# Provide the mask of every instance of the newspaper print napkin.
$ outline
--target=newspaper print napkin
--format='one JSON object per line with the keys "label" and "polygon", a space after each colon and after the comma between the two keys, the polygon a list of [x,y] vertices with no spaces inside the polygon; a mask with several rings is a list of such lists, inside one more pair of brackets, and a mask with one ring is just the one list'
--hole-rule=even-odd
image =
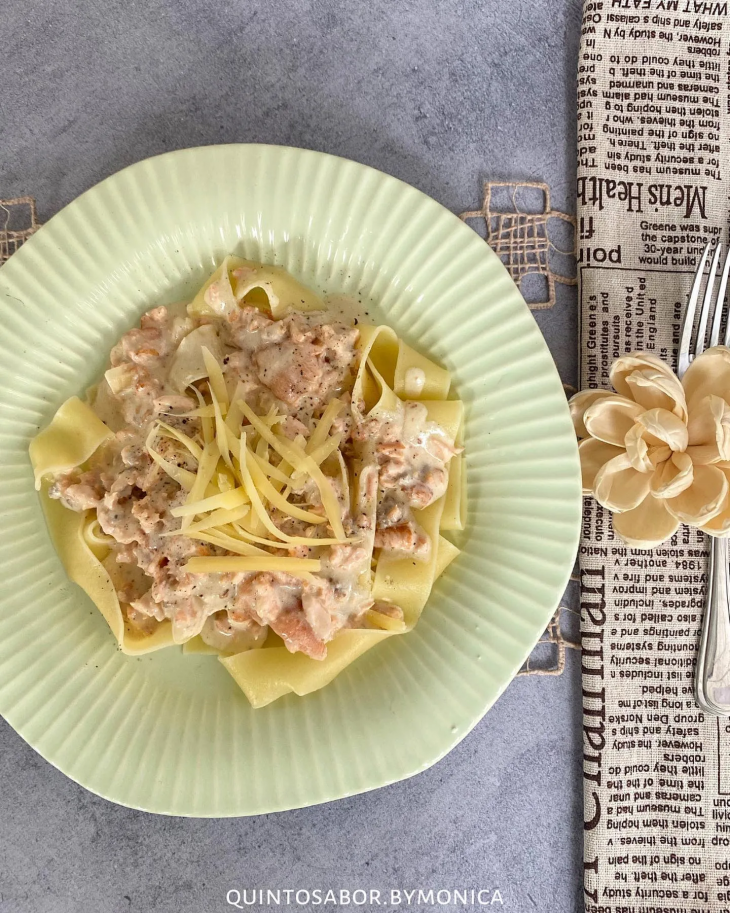
{"label": "newspaper print napkin", "polygon": [[[580,552],[583,667],[585,847],[584,890],[588,913],[730,912],[730,720],[706,717],[693,699],[693,674],[705,593],[707,548],[702,536],[682,528],[670,543],[651,552],[629,551],[613,537],[609,515],[592,501],[586,501]],[[584,4],[578,71],[578,212],[582,387],[607,386],[610,362],[623,352],[641,348],[673,361],[678,341],[679,322],[699,255],[710,237],[727,242],[730,205],[730,17],[728,3],[682,0],[591,0]]]}

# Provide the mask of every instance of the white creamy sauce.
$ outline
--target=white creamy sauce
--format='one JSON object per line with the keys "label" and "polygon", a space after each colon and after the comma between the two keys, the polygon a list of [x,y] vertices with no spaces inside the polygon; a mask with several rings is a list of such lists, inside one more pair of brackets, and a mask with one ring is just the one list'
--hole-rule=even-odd
{"label": "white creamy sauce", "polygon": [[377,319],[368,306],[350,296],[338,295],[332,295],[324,298],[325,310],[322,316],[323,322],[330,323],[334,322],[343,323],[349,326],[367,324],[377,324]]}
{"label": "white creamy sauce", "polygon": [[404,380],[405,394],[409,397],[415,397],[420,395],[424,388],[426,380],[425,372],[421,368],[411,367],[406,370]]}
{"label": "white creamy sauce", "polygon": [[[187,316],[184,303],[168,306],[169,319],[162,308],[147,312],[140,327],[129,330],[112,352],[111,367],[91,398],[95,412],[118,435],[83,481],[72,476],[56,484],[56,494],[73,510],[87,509],[86,496],[96,498],[100,527],[113,540],[107,562],[131,623],[148,633],[156,622],[171,618],[176,643],[200,633],[206,643],[228,653],[260,646],[270,626],[291,649],[322,659],[327,641],[342,627],[360,623],[363,612],[371,605],[370,568],[379,478],[391,516],[379,547],[426,557],[430,544],[411,512],[444,494],[448,477],[444,466],[455,450],[440,427],[428,421],[426,406],[415,402],[398,403],[398,413],[383,415],[366,436],[355,438],[374,473],[375,488],[358,507],[358,517],[367,512],[363,505],[372,504],[370,525],[358,526],[351,512],[346,463],[340,451],[321,466],[340,500],[342,522],[351,541],[369,539],[369,548],[335,546],[319,554],[323,569],[308,582],[279,574],[194,575],[183,572],[189,557],[210,551],[199,541],[170,534],[180,529],[170,510],[184,499],[184,493],[148,460],[145,441],[160,417],[202,440],[197,420],[183,417],[197,402],[189,385],[208,374],[201,356],[203,344],[220,364],[225,381],[261,416],[273,405],[282,414],[284,434],[309,436],[327,401],[344,393],[348,404],[357,356],[353,327],[378,321],[353,297],[329,296],[322,311],[292,314],[276,321],[251,308],[204,320]],[[405,373],[405,396],[416,397],[423,391],[427,377],[421,368],[411,368]],[[294,491],[298,504],[316,512],[323,508],[316,484]],[[154,441],[183,469],[195,472],[196,462],[162,438]],[[307,524],[271,510],[271,516],[290,535],[309,535]]]}

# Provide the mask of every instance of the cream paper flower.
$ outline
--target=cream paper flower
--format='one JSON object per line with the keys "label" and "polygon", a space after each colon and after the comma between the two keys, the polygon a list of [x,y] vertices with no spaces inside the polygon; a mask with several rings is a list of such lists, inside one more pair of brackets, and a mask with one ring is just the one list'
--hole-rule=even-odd
{"label": "cream paper flower", "polygon": [[649,353],[633,353],[616,359],[609,375],[615,392],[604,390],[585,390],[573,396],[569,404],[578,437],[584,495],[593,495],[599,503],[612,512],[614,531],[629,547],[649,549],[672,537],[681,522],[701,529],[713,536],[730,537],[730,349],[717,345],[694,359],[681,382],[665,363]]}

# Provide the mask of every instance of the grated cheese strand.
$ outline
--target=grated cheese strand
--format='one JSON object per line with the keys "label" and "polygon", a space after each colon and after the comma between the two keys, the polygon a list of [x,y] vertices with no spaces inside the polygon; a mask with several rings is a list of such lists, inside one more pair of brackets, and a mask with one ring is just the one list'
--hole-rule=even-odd
{"label": "grated cheese strand", "polygon": [[300,576],[306,573],[318,573],[321,569],[321,562],[316,559],[303,559],[283,557],[270,556],[266,557],[192,557],[185,566],[185,570],[190,573],[233,573],[266,571],[287,573],[294,576]]}
{"label": "grated cheese strand", "polygon": [[[247,531],[237,522],[233,522],[232,525],[239,536],[247,540],[271,547],[288,548],[294,545],[303,545],[312,548],[338,544],[342,544],[343,540],[331,538],[302,537],[292,536],[285,542],[277,542],[260,537]],[[355,537],[344,540],[345,543],[356,543],[361,541],[359,537]]]}
{"label": "grated cheese strand", "polygon": [[[220,454],[214,441],[206,444],[201,454],[194,483],[188,493],[185,504],[200,501],[208,492],[212,478],[217,466]],[[183,518],[181,529],[185,529],[192,521],[192,516]]]}
{"label": "grated cheese strand", "polygon": [[153,426],[147,438],[145,446],[147,451],[152,459],[162,468],[164,472],[180,485],[184,490],[189,491],[192,487],[195,480],[195,474],[176,465],[170,462],[160,455],[152,446],[152,442],[157,434],[157,427]]}
{"label": "grated cheese strand", "polygon": [[247,442],[246,433],[242,430],[240,442],[239,469],[243,485],[250,499],[254,514],[271,534],[285,542],[290,542],[291,538],[276,527],[265,508],[251,476],[246,458],[247,448]]}
{"label": "grated cheese strand", "polygon": [[[258,555],[265,556],[269,554],[263,550],[244,542],[239,541],[220,533],[206,533],[202,532],[192,533],[189,531],[185,531],[184,535],[189,538],[201,541],[223,548],[232,553],[248,557]],[[189,562],[186,568],[189,569]]]}
{"label": "grated cheese strand", "polygon": [[[212,405],[206,404],[203,395],[197,387],[193,386],[191,388],[195,393],[199,403],[199,408],[201,416],[201,423],[204,441],[207,445],[212,442],[214,437],[214,424],[213,420],[215,413]],[[210,418],[204,411],[208,409],[213,410]]]}
{"label": "grated cheese strand", "polygon": [[244,489],[237,488],[230,491],[226,491],[194,502],[188,503],[171,510],[172,516],[179,518],[208,512],[219,508],[232,509],[248,503],[249,499]]}
{"label": "grated cheese strand", "polygon": [[326,522],[326,518],[300,508],[289,503],[273,486],[255,460],[250,450],[247,448],[246,456],[248,469],[259,493],[275,507],[292,517],[311,524],[320,524]]}
{"label": "grated cheese strand", "polygon": [[[265,457],[254,451],[249,451],[263,472],[270,477],[284,485],[290,484],[290,477],[279,469],[271,464]],[[268,446],[264,440],[263,444],[268,450]]]}
{"label": "grated cheese strand", "polygon": [[289,463],[294,469],[302,471],[311,476],[319,489],[326,515],[336,537],[341,540],[345,540],[345,535],[340,514],[339,506],[333,488],[313,459],[294,443],[283,439],[277,436],[261,421],[244,401],[240,401],[240,406],[245,416],[260,436]]}
{"label": "grated cheese strand", "polygon": [[332,424],[339,414],[344,404],[340,400],[334,399],[329,402],[311,436],[306,448],[307,453],[312,455],[316,449],[326,441]]}
{"label": "grated cheese strand", "polygon": [[208,373],[211,391],[221,406],[228,407],[229,402],[228,393],[222,369],[218,361],[206,346],[201,346],[201,350],[205,367]]}
{"label": "grated cheese strand", "polygon": [[188,526],[185,531],[190,533],[212,529],[233,523],[243,519],[250,511],[250,504],[247,503],[236,508],[229,509],[225,508],[220,508],[212,512],[202,519]]}
{"label": "grated cheese strand", "polygon": [[164,422],[158,420],[158,426],[163,429],[167,437],[177,440],[185,446],[196,460],[199,461],[202,454],[202,448],[188,436]]}

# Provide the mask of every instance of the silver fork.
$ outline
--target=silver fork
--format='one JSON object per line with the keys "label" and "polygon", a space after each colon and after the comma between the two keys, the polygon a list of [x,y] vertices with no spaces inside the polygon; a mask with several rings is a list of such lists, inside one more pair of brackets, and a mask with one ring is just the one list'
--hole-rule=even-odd
{"label": "silver fork", "polygon": [[[730,575],[728,538],[710,537],[708,576],[708,587],[695,675],[695,694],[698,705],[707,713],[720,716],[730,715]],[[724,314],[726,322],[723,344],[728,347],[730,340],[730,318],[724,305],[730,269],[730,254],[726,257],[721,276],[717,297],[713,294],[721,253],[721,243],[717,245],[711,263],[703,298],[696,333],[694,327],[696,309],[702,287],[705,267],[711,248],[711,241],[705,248],[699,263],[683,320],[678,359],[678,377],[682,377],[694,358],[705,350],[708,323],[712,312],[709,340],[710,347],[718,344]]]}

